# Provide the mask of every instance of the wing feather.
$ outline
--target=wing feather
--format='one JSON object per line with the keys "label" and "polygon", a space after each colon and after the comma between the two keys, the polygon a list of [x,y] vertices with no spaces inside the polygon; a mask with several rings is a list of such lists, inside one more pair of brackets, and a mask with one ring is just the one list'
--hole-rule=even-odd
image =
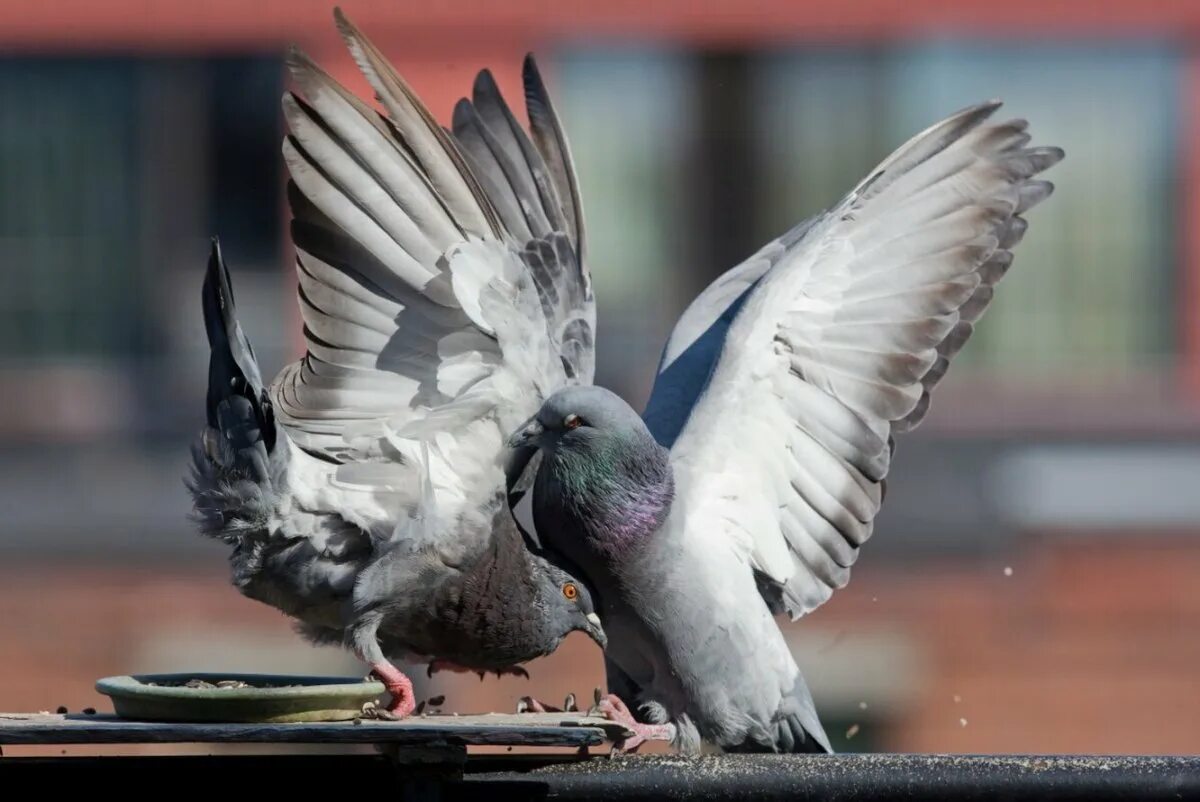
{"label": "wing feather", "polygon": [[[1020,215],[1052,194],[1051,183],[1033,178],[1063,158],[1058,148],[1030,147],[1025,121],[987,123],[998,103],[985,103],[944,119],[901,146],[835,207],[765,247],[759,257],[727,275],[747,287],[726,333],[711,348],[704,386],[684,394],[694,400],[671,452],[678,488],[669,524],[699,529],[702,537],[731,538],[759,579],[763,596],[796,618],[816,608],[843,586],[880,509],[896,434],[912,428],[927,414],[931,392],[989,304],[1027,225]],[[651,400],[681,394],[672,364],[727,308],[732,294],[717,283],[673,333]]]}
{"label": "wing feather", "polygon": [[[553,171],[509,110],[489,74],[481,73],[469,104],[470,133],[461,139],[443,128],[379,51],[338,11],[335,16],[341,34],[383,108],[382,114],[357,98],[297,49],[287,59],[297,87],[281,101],[288,131],[281,147],[290,176],[288,193],[297,258],[297,294],[307,347],[305,357],[282,370],[270,389],[277,417],[295,446],[317,459],[297,501],[308,509],[333,512],[375,534],[428,538],[428,519],[418,533],[409,523],[424,520],[402,504],[425,504],[421,478],[427,476],[436,494],[436,517],[447,536],[456,536],[457,522],[504,491],[497,458],[507,433],[536,410],[547,395],[570,381],[591,382],[594,304],[573,231],[579,230],[560,196],[555,169],[575,181],[562,136],[554,138]],[[359,503],[372,492],[379,497],[369,504]],[[378,499],[400,499],[393,509]]]}

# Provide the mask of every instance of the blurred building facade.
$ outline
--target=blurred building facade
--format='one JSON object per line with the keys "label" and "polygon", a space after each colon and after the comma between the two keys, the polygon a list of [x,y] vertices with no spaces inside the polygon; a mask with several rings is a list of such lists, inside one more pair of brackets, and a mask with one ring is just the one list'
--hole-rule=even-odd
{"label": "blurred building facade", "polygon": [[[1068,158],[1049,175],[1058,191],[1037,210],[996,301],[935,398],[928,421],[900,443],[886,506],[848,589],[789,631],[840,748],[943,751],[1193,752],[1200,748],[1200,695],[1190,689],[1200,663],[1194,636],[1200,604],[1200,323],[1196,301],[1200,286],[1200,8],[1068,2],[1047,13],[1040,3],[912,2],[903,13],[874,0],[843,8],[785,2],[610,4],[567,8],[520,0],[504,4],[346,3],[347,10],[443,119],[485,65],[518,108],[520,57],[534,49],[563,115],[581,179],[600,318],[598,380],[639,406],[647,394],[662,342],[678,314],[706,283],[785,229],[834,202],[906,138],[964,105],[999,96],[1003,113],[1029,118],[1035,141],[1065,147]],[[90,683],[103,674],[173,669],[360,671],[346,656],[302,644],[277,613],[240,598],[226,582],[223,549],[193,533],[183,483],[189,440],[202,424],[207,357],[198,296],[210,236],[219,236],[234,275],[242,319],[268,374],[300,353],[280,147],[285,48],[295,42],[355,91],[369,97],[322,4],[211,0],[200,7],[78,0],[33,8],[0,2],[0,399],[0,601],[0,709],[98,705]],[[533,672],[538,693],[587,692],[602,680],[596,653],[576,643]],[[511,705],[527,684],[434,678],[458,710]]]}

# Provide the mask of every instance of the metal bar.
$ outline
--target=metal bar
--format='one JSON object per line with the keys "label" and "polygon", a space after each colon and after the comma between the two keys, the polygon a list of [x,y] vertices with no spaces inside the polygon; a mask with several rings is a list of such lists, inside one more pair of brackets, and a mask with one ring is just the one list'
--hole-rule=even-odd
{"label": "metal bar", "polygon": [[1090,802],[1200,799],[1200,757],[978,756],[881,754],[814,756],[768,755],[719,756],[694,759],[653,756],[588,761],[547,767],[528,772],[508,771],[468,774],[458,797],[448,794],[445,798],[530,798],[632,800],[684,799],[695,800],[874,800],[914,800],[1077,800]]}
{"label": "metal bar", "polygon": [[1144,801],[1200,799],[1200,757],[953,756],[949,755],[724,756],[693,759],[671,756],[602,757],[565,763],[553,757],[469,758],[462,778],[439,765],[398,764],[383,757],[363,755],[285,755],[277,756],[0,758],[0,782],[39,781],[58,792],[127,786],[130,778],[169,777],[172,786],[203,792],[262,787],[277,796],[299,792],[309,797],[326,790],[379,789],[396,784],[427,797],[445,800],[626,800],[821,800],[825,802],[909,800],[937,801],[1028,800]]}

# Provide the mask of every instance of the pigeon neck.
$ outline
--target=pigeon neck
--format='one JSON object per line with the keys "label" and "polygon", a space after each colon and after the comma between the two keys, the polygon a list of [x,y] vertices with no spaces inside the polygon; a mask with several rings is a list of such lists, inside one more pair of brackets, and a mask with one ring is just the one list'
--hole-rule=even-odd
{"label": "pigeon neck", "polygon": [[654,442],[647,432],[644,442],[631,443],[615,438],[582,454],[561,454],[555,460],[555,476],[559,490],[556,495],[569,528],[577,531],[590,551],[609,560],[618,560],[642,544],[660,528],[668,513],[674,496],[674,482],[667,451]]}
{"label": "pigeon neck", "polygon": [[454,662],[476,669],[492,670],[511,665],[530,658],[528,638],[531,618],[541,614],[536,573],[530,556],[513,533],[501,526],[486,550],[449,584],[444,587],[437,609],[437,617],[447,630],[455,633],[455,648],[440,656],[454,658]]}

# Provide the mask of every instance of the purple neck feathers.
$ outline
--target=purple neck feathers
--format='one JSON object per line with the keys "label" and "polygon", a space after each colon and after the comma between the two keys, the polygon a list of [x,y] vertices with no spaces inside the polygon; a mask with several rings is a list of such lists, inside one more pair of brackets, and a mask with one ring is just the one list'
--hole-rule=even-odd
{"label": "purple neck feathers", "polygon": [[569,553],[580,540],[592,554],[611,561],[619,560],[644,543],[659,529],[670,510],[674,495],[674,483],[667,452],[646,435],[646,442],[632,443],[615,438],[578,452],[558,452],[553,461],[551,483],[537,496],[547,499],[550,515],[545,522],[556,533]]}

